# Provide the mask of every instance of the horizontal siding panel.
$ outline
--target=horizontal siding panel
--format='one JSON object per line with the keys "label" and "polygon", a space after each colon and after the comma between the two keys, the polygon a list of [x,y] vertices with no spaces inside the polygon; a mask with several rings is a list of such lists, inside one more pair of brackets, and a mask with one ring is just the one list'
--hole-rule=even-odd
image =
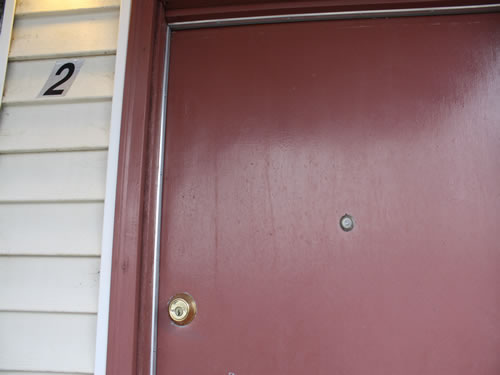
{"label": "horizontal siding panel", "polygon": [[75,374],[77,373],[73,373],[51,372],[33,372],[31,371],[27,372],[23,371],[5,370],[0,370],[0,375],[83,375],[83,374],[87,375],[91,375],[93,373],[81,373]]}
{"label": "horizontal siding panel", "polygon": [[36,15],[40,13],[52,13],[69,11],[74,12],[74,11],[104,8],[116,8],[120,6],[120,0],[73,0],[69,1],[65,0],[17,0],[16,13],[16,17],[23,16]]}
{"label": "horizontal siding panel", "polygon": [[69,90],[65,97],[37,98],[38,95],[48,78],[57,60],[23,61],[18,61],[9,63],[5,85],[5,91],[3,101],[4,104],[14,103],[19,104],[25,102],[47,102],[75,100],[83,100],[107,98],[111,98],[113,90],[115,56],[84,57],[84,63],[72,86]]}
{"label": "horizontal siding panel", "polygon": [[7,255],[100,255],[102,232],[104,203],[84,202],[86,203],[68,203],[0,204],[0,250],[0,254]]}
{"label": "horizontal siding panel", "polygon": [[0,369],[11,370],[45,372],[64,372],[69,373],[78,372],[93,373],[96,326],[96,316],[92,314],[61,314],[39,313],[22,313],[0,312]]}
{"label": "horizontal siding panel", "polygon": [[42,58],[51,58],[96,55],[107,55],[116,53],[119,14],[117,10],[100,13],[86,13],[75,15],[54,16],[17,19],[14,25],[13,33],[9,56],[10,60],[22,60]]}
{"label": "horizontal siding panel", "polygon": [[109,130],[111,111],[111,101],[106,100],[101,102],[50,104],[15,106],[5,105],[0,112],[0,153],[40,151],[89,150],[107,148],[109,140]]}
{"label": "horizontal siding panel", "polygon": [[99,200],[104,200],[105,178],[107,155],[107,151],[88,151],[86,152],[75,152],[15,154],[0,154],[0,175],[2,179],[0,186],[0,201],[44,201]]}
{"label": "horizontal siding panel", "polygon": [[28,257],[0,256],[0,311],[39,311],[62,312],[76,312],[93,313],[97,312],[99,269],[100,259],[95,257],[84,258],[72,257]]}

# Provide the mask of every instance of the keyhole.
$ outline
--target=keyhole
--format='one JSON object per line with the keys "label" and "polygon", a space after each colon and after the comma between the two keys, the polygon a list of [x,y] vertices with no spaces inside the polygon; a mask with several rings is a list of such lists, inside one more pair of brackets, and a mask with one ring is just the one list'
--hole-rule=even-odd
{"label": "keyhole", "polygon": [[183,312],[182,308],[181,307],[177,307],[175,310],[175,314],[179,317],[182,316]]}

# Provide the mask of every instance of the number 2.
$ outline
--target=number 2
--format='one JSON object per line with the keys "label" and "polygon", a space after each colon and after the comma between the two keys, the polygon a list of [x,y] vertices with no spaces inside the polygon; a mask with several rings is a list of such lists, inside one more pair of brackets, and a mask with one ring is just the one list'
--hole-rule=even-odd
{"label": "number 2", "polygon": [[57,89],[56,91],[56,88],[64,83],[69,80],[74,73],[75,71],[75,64],[73,63],[66,63],[59,68],[55,74],[55,75],[59,76],[60,75],[66,70],[68,71],[66,75],[60,80],[50,87],[44,92],[42,96],[60,95],[64,93],[64,89]]}

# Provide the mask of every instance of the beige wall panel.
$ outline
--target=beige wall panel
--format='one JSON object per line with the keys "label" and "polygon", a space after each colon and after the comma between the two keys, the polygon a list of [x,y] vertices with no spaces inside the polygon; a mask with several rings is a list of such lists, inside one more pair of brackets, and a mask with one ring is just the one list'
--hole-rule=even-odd
{"label": "beige wall panel", "polygon": [[10,371],[6,371],[0,370],[0,375],[91,375],[91,373],[81,373],[77,374],[73,373],[73,374],[68,373],[54,372],[38,372]]}
{"label": "beige wall panel", "polygon": [[38,95],[48,78],[57,60],[23,61],[11,62],[8,66],[3,104],[14,103],[19,104],[29,102],[58,102],[106,98],[111,98],[113,89],[114,68],[115,62],[115,56],[101,56],[99,57],[88,57],[84,58],[84,63],[72,86],[69,90],[65,97],[37,98]]}
{"label": "beige wall panel", "polygon": [[119,11],[109,11],[101,13],[87,13],[75,15],[40,17],[33,17],[17,19],[14,25],[13,33],[9,56],[10,60],[22,60],[44,58],[59,58],[90,55],[108,55],[116,52]]}
{"label": "beige wall panel", "polygon": [[75,11],[101,8],[116,8],[120,6],[120,0],[41,0],[17,0],[16,16],[23,16],[50,12],[50,13],[70,11]]}
{"label": "beige wall panel", "polygon": [[0,112],[0,153],[17,152],[80,150],[103,149],[108,147],[111,106],[111,102],[107,100],[100,102],[94,102],[32,105],[20,106],[4,106]]}
{"label": "beige wall panel", "polygon": [[0,312],[0,370],[11,370],[42,372],[78,372],[89,373],[93,372],[96,328],[96,316],[92,314],[62,314],[40,313],[20,313]]}
{"label": "beige wall panel", "polygon": [[67,152],[61,153],[0,154],[0,175],[2,179],[0,186],[0,201],[40,201],[103,200],[105,189],[105,177],[107,157],[107,151],[90,151],[86,152]]}
{"label": "beige wall panel", "polygon": [[86,203],[40,203],[0,204],[0,250],[0,254],[9,255],[100,255],[103,219],[103,203],[84,202]]}
{"label": "beige wall panel", "polygon": [[[94,369],[95,340],[103,212],[111,104],[113,87],[120,0],[17,0],[16,18],[0,118],[0,375],[73,375],[92,374]],[[37,98],[57,61],[70,58],[84,59],[83,66],[66,96]]]}
{"label": "beige wall panel", "polygon": [[75,257],[28,257],[0,256],[0,307],[0,311],[37,311],[60,312],[78,312],[93,313],[97,312],[97,303],[100,259],[96,257],[79,258]]}

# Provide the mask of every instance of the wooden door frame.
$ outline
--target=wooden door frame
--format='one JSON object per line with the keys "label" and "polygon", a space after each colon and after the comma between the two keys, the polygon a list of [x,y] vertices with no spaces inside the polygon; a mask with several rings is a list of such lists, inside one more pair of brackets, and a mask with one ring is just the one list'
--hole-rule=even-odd
{"label": "wooden door frame", "polygon": [[[307,19],[329,19],[327,15],[311,15],[317,12],[353,12],[343,18],[361,18],[360,11],[381,11],[391,9],[403,9],[414,16],[421,13],[408,9],[459,6],[477,6],[483,4],[497,4],[492,1],[460,1],[354,0],[284,2],[279,3],[263,0],[259,4],[189,9],[169,9],[166,0],[134,0],[132,4],[126,66],[119,156],[111,281],[107,361],[107,374],[120,375],[151,374],[151,361],[155,338],[152,334],[156,305],[154,287],[158,276],[155,272],[155,251],[158,247],[158,222],[156,217],[159,213],[161,192],[160,167],[162,163],[162,123],[166,108],[166,74],[165,63],[168,59],[167,39],[171,29],[178,30],[196,27],[220,26],[220,22],[206,21],[214,18],[225,19],[226,24],[241,24],[266,23],[263,19],[259,21],[242,19],[231,21],[227,18],[295,14],[293,21],[303,21]],[[494,11],[499,11],[500,7],[498,3]]]}

